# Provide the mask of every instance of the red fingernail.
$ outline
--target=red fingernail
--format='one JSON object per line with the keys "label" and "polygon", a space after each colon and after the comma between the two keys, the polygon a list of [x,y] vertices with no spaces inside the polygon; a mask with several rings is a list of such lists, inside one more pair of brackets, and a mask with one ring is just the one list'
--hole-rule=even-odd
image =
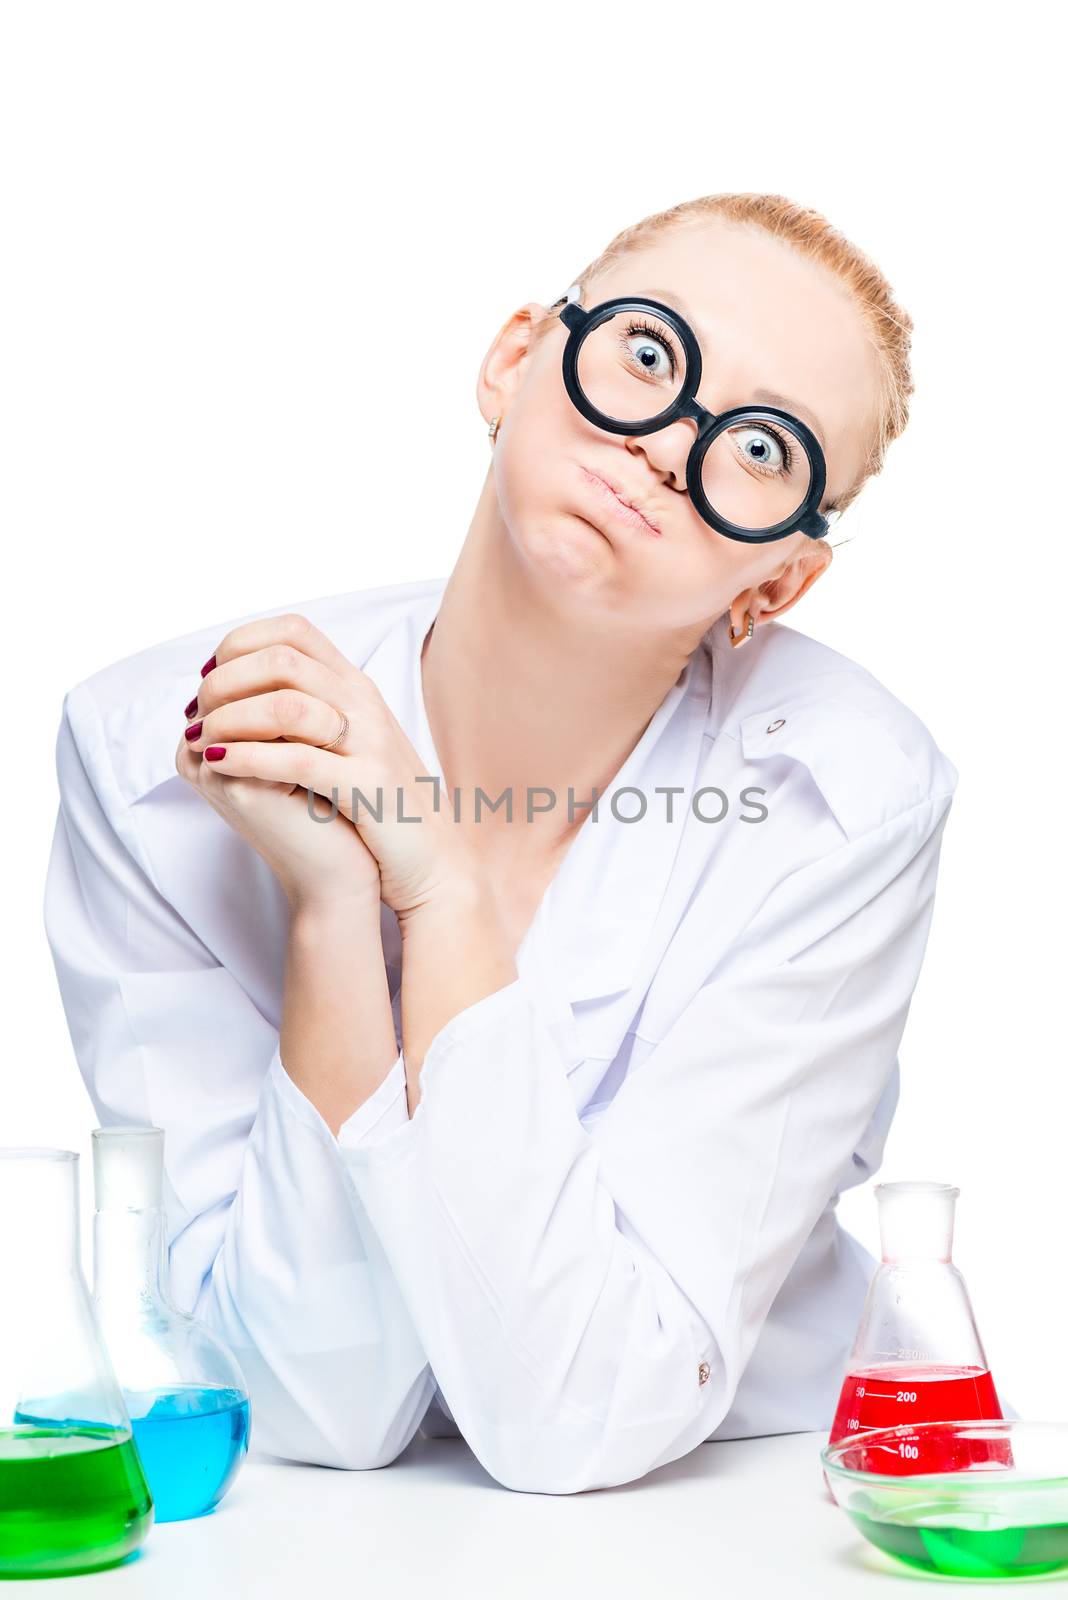
{"label": "red fingernail", "polygon": [[200,735],[203,724],[201,720],[189,725],[185,730],[185,738],[190,741],[197,739]]}
{"label": "red fingernail", "polygon": [[201,667],[201,677],[205,676],[216,667],[217,663],[214,653],[205,664]]}
{"label": "red fingernail", "polygon": [[217,761],[223,758],[226,753],[226,747],[220,746],[212,746],[206,748],[203,753],[206,759],[210,761]]}
{"label": "red fingernail", "polygon": [[198,701],[197,696],[195,696],[184,709],[184,715],[188,718],[195,714],[198,708]]}

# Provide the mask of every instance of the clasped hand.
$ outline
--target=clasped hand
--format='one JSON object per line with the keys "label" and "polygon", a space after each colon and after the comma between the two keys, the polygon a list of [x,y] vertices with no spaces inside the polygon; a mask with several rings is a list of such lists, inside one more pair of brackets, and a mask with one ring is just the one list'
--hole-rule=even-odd
{"label": "clasped hand", "polygon": [[[380,897],[402,922],[475,872],[441,784],[434,782],[372,679],[353,665],[305,616],[289,613],[240,625],[225,635],[207,666],[186,715],[194,717],[177,747],[176,768],[268,860],[293,904]],[[330,808],[314,806],[320,822],[309,814],[312,793],[330,802]]]}

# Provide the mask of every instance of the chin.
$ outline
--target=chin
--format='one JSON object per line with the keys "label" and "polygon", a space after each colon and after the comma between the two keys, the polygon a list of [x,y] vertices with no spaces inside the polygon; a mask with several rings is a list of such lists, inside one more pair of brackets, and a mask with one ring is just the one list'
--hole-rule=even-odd
{"label": "chin", "polygon": [[573,586],[598,588],[613,577],[617,558],[612,546],[606,536],[590,523],[575,514],[561,514],[521,538],[523,554],[530,565],[558,582],[563,581]]}

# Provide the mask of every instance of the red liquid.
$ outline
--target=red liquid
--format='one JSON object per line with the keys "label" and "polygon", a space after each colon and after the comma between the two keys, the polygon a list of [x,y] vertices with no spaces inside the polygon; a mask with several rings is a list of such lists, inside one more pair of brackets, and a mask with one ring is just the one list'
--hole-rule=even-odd
{"label": "red liquid", "polygon": [[[901,1364],[859,1368],[845,1378],[830,1436],[830,1444],[868,1429],[904,1427],[911,1423],[1002,1418],[1002,1412],[990,1371],[976,1366]],[[907,1434],[868,1453],[866,1470],[895,1475],[958,1470],[980,1463],[1012,1465],[1008,1441],[933,1439],[910,1443]]]}

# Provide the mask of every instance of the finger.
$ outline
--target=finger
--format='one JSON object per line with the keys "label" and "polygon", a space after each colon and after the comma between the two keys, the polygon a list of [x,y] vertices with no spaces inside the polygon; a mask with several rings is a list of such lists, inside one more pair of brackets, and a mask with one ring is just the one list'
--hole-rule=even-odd
{"label": "finger", "polygon": [[205,761],[202,752],[194,749],[183,737],[179,742],[175,762],[177,773],[200,790],[217,788],[221,786],[221,779],[217,778],[209,763]]}
{"label": "finger", "polygon": [[[176,753],[175,765],[179,775],[214,805],[225,795],[228,805],[233,804],[238,786],[232,782],[228,784],[224,779],[216,775],[200,753],[191,749],[183,738]],[[248,787],[256,787],[249,782]]]}
{"label": "finger", "polygon": [[241,656],[278,644],[291,646],[348,682],[362,675],[323,632],[300,613],[288,612],[276,616],[251,620],[230,630],[220,641],[214,653],[214,662],[219,665]]}
{"label": "finger", "polygon": [[298,739],[310,745],[327,745],[335,739],[342,725],[342,713],[332,705],[300,690],[285,688],[228,702],[205,714],[185,730],[184,741],[192,751],[201,752],[209,745],[235,741],[263,741],[280,738]]}
{"label": "finger", "polygon": [[303,743],[282,741],[270,743],[240,741],[228,744],[205,745],[202,760],[211,767],[212,773],[224,777],[256,778],[267,781],[296,784],[330,799],[332,788],[340,794],[343,780],[350,765],[350,758]]}
{"label": "finger", "polygon": [[175,758],[175,764],[178,774],[188,781],[195,784],[197,780],[197,770],[202,764],[201,757],[190,750],[184,737],[179,740]]}
{"label": "finger", "polygon": [[332,670],[288,644],[275,643],[217,665],[203,679],[197,693],[199,719],[204,719],[210,712],[227,703],[281,689],[295,689],[330,704],[344,706],[352,701],[354,685],[342,679]]}

